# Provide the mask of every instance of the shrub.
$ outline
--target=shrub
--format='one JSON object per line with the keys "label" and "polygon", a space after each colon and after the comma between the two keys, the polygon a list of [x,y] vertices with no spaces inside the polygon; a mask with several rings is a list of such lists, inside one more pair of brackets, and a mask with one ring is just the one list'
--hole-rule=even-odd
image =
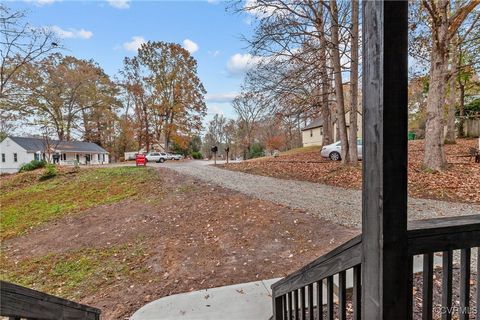
{"label": "shrub", "polygon": [[195,159],[203,159],[203,155],[199,152],[195,152],[195,151],[191,153],[192,157]]}
{"label": "shrub", "polygon": [[39,180],[43,181],[44,180],[50,179],[56,176],[57,174],[57,170],[54,164],[47,164],[43,173],[39,178]]}
{"label": "shrub", "polygon": [[250,152],[250,158],[256,158],[264,156],[264,149],[262,145],[258,143],[254,143],[251,147]]}
{"label": "shrub", "polygon": [[20,167],[19,172],[21,172],[32,171],[36,169],[45,167],[46,165],[46,161],[42,160],[32,160],[31,162],[24,164]]}

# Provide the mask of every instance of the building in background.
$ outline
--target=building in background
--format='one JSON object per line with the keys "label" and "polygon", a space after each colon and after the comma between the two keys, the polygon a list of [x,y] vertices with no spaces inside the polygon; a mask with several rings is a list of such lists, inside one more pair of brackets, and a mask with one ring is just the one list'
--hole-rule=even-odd
{"label": "building in background", "polygon": [[[302,143],[303,147],[314,146],[322,146],[324,134],[323,129],[323,124],[320,119],[316,119],[306,126],[301,129],[302,133]],[[357,137],[361,138],[362,134],[362,114],[358,111],[357,118]],[[337,123],[335,121],[333,128],[333,143],[339,140]],[[349,134],[348,128],[350,123],[350,119],[349,112],[346,113],[346,119],[347,131]]]}
{"label": "building in background", "polygon": [[93,164],[105,164],[109,162],[109,153],[95,143],[75,141],[62,141],[39,138],[21,137],[13,137],[9,136],[0,143],[0,173],[16,173],[22,165],[33,160],[44,160],[61,165],[71,165],[80,164],[84,165]]}

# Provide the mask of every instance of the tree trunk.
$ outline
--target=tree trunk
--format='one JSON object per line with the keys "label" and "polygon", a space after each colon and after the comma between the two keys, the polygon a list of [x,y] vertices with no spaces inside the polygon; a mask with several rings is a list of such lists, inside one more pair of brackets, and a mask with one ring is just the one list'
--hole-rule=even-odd
{"label": "tree trunk", "polygon": [[427,107],[425,141],[425,149],[423,165],[425,169],[437,171],[445,169],[447,165],[444,149],[444,122],[443,118],[445,99],[445,84],[447,79],[448,49],[449,44],[448,37],[448,17],[447,13],[448,7],[445,2],[449,0],[442,0],[437,3],[440,12],[437,16],[437,26],[432,28],[432,38],[431,61],[429,84],[429,90],[427,100]]}
{"label": "tree trunk", "polygon": [[456,35],[451,41],[451,49],[450,53],[451,59],[451,69],[449,81],[449,89],[447,105],[447,120],[446,127],[445,144],[456,144],[455,135],[455,124],[456,102],[456,89],[458,66],[458,51],[457,49],[458,43]]}
{"label": "tree trunk", "polygon": [[323,5],[320,5],[318,17],[316,20],[316,27],[319,34],[319,51],[320,69],[321,91],[321,116],[323,127],[323,139],[322,144],[327,145],[333,143],[331,120],[331,112],[329,104],[330,86],[330,82],[328,78],[327,63],[327,53],[326,55],[327,42],[325,38],[325,24],[323,18]]}
{"label": "tree trunk", "polygon": [[463,83],[459,83],[459,89],[460,93],[459,102],[459,131],[458,133],[459,137],[465,137],[464,126],[465,118],[465,107],[464,109],[465,101],[465,86]]}
{"label": "tree trunk", "polygon": [[343,164],[349,163],[349,150],[348,137],[346,125],[345,109],[343,87],[341,64],[340,58],[339,39],[338,9],[336,0],[330,2],[330,10],[332,18],[332,24],[331,28],[332,34],[332,59],[335,83],[336,106],[337,120],[337,125],[339,132],[341,144],[341,155]]}
{"label": "tree trunk", "polygon": [[142,103],[143,115],[144,119],[145,131],[145,138],[146,150],[147,154],[150,150],[151,144],[150,138],[149,123],[147,107]]}
{"label": "tree trunk", "polygon": [[452,73],[449,80],[449,90],[447,108],[448,106],[447,115],[447,129],[445,137],[445,144],[456,144],[455,135],[455,123],[456,101],[456,78],[456,71],[454,65],[452,65]]}
{"label": "tree trunk", "polygon": [[359,52],[358,54],[359,26],[359,4],[358,0],[352,0],[352,17],[351,40],[351,61],[350,84],[351,103],[350,110],[350,121],[349,154],[351,165],[357,165],[358,163],[357,134],[358,127],[357,124],[358,98],[358,60]]}

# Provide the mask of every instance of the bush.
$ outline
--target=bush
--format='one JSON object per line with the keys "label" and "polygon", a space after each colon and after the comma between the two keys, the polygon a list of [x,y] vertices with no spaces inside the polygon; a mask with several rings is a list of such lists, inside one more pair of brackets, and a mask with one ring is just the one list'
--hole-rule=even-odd
{"label": "bush", "polygon": [[191,156],[195,159],[203,159],[203,155],[199,152],[195,152],[195,151],[191,153]]}
{"label": "bush", "polygon": [[264,149],[262,145],[258,143],[254,143],[251,147],[250,152],[250,158],[256,158],[264,156]]}
{"label": "bush", "polygon": [[46,161],[42,160],[32,160],[31,162],[24,164],[20,167],[19,172],[23,172],[32,171],[36,169],[45,167],[46,165]]}
{"label": "bush", "polygon": [[57,176],[57,171],[55,165],[51,164],[49,164],[45,166],[45,169],[43,173],[39,178],[41,181],[53,178],[53,177]]}

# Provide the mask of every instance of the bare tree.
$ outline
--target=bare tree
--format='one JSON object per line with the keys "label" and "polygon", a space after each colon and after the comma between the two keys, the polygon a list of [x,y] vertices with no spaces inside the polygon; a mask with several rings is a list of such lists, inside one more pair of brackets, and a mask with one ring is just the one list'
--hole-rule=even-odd
{"label": "bare tree", "polygon": [[12,78],[17,74],[22,67],[34,61],[59,48],[59,42],[53,31],[47,28],[37,28],[24,21],[26,17],[25,11],[14,11],[8,8],[4,5],[0,3],[0,99],[6,99],[8,95],[14,91],[10,86]]}
{"label": "bare tree", "polygon": [[339,23],[337,0],[332,0],[329,7],[332,19],[331,29],[332,31],[332,61],[334,73],[335,83],[336,109],[337,123],[341,144],[341,153],[342,163],[349,163],[350,161],[348,136],[346,124],[345,109],[341,62],[340,57]]}
{"label": "bare tree", "polygon": [[305,123],[318,118],[322,119],[324,136],[323,143],[328,144],[332,142],[334,122],[343,134],[342,148],[346,153],[342,158],[346,163],[348,159],[348,140],[346,130],[344,87],[342,72],[346,72],[351,58],[348,54],[351,30],[348,4],[342,2],[339,8],[334,2],[335,19],[333,19],[331,7],[328,2],[314,0],[304,1],[268,0],[258,0],[245,3],[240,1],[238,11],[246,12],[258,18],[254,36],[248,41],[252,54],[256,59],[255,67],[247,75],[248,89],[255,92],[261,92],[271,98],[272,114],[288,118],[295,117]]}
{"label": "bare tree", "polygon": [[444,170],[447,166],[444,148],[444,119],[443,115],[446,92],[446,84],[450,74],[448,69],[449,59],[449,52],[452,39],[469,14],[480,2],[475,0],[469,1],[453,10],[450,7],[450,0],[423,0],[422,3],[429,13],[431,36],[430,72],[429,91],[427,101],[427,114],[426,131],[425,152],[423,164],[425,168],[433,170]]}
{"label": "bare tree", "polygon": [[264,97],[256,93],[247,92],[241,94],[234,99],[232,103],[233,107],[239,118],[239,123],[243,148],[243,153],[244,159],[247,159],[250,152],[254,134],[257,122],[264,116],[267,109]]}
{"label": "bare tree", "polygon": [[351,35],[351,59],[350,82],[350,93],[351,97],[350,102],[350,127],[349,148],[351,164],[356,165],[358,161],[357,136],[358,127],[357,124],[358,100],[358,80],[359,76],[358,72],[359,58],[359,0],[352,0],[352,12]]}
{"label": "bare tree", "polygon": [[[477,8],[468,15],[451,40],[450,55],[450,73],[448,86],[447,107],[446,128],[445,143],[456,143],[456,116],[458,108],[460,114],[458,130],[459,136],[463,136],[464,109],[465,99],[465,91],[471,84],[473,79],[472,75],[479,72],[480,66],[480,58],[478,54],[480,51],[480,11]],[[459,0],[451,2],[455,10],[459,4]]]}

